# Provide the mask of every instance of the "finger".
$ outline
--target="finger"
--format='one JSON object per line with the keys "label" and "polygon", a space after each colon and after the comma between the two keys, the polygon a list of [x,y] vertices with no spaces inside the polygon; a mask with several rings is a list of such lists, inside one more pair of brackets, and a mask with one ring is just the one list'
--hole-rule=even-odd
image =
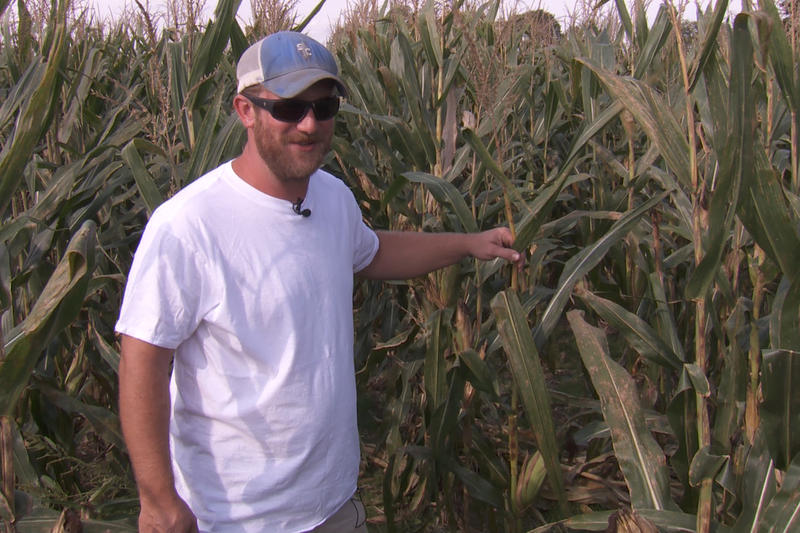
{"label": "finger", "polygon": [[520,265],[523,260],[522,254],[521,254],[512,248],[498,247],[495,251],[495,256]]}
{"label": "finger", "polygon": [[522,270],[525,263],[525,257],[523,253],[517,251],[512,248],[507,248],[512,252],[508,258],[507,256],[507,260],[515,264],[518,270]]}
{"label": "finger", "polygon": [[507,247],[513,244],[513,238],[509,228],[505,227],[500,227],[493,230],[493,236],[496,240],[496,241]]}

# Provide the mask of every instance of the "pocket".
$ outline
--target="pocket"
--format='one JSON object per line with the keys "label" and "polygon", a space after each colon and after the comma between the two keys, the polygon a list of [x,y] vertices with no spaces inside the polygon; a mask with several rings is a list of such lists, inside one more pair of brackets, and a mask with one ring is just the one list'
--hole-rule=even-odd
{"label": "pocket", "polygon": [[366,520],[366,513],[363,504],[358,496],[353,496],[340,507],[339,510],[324,523],[312,531],[312,533],[367,533]]}
{"label": "pocket", "polygon": [[366,513],[365,508],[359,497],[355,496],[349,501],[353,504],[356,513],[355,528],[358,531],[362,531],[366,532]]}

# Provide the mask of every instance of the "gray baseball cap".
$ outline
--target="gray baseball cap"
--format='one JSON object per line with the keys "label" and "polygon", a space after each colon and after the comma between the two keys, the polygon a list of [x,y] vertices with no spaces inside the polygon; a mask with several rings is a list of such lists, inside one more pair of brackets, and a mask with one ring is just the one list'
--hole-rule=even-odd
{"label": "gray baseball cap", "polygon": [[265,37],[248,48],[239,59],[237,67],[238,92],[252,85],[261,84],[268,90],[282,98],[292,98],[317,82],[326,79],[333,80],[341,96],[347,96],[346,88],[338,75],[338,68],[333,56],[323,45],[311,38],[298,32],[282,31]]}

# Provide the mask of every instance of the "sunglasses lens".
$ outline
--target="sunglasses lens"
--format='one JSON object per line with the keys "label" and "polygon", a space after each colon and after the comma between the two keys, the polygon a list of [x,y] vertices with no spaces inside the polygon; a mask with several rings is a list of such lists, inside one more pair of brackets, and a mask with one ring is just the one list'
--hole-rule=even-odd
{"label": "sunglasses lens", "polygon": [[320,121],[329,120],[335,116],[339,109],[339,97],[329,97],[327,98],[323,98],[313,102],[313,107],[315,118]]}
{"label": "sunglasses lens", "polygon": [[298,100],[281,100],[273,103],[271,113],[275,119],[286,122],[299,122],[305,115],[309,107],[309,103]]}
{"label": "sunglasses lens", "polygon": [[285,122],[296,123],[301,121],[306,115],[309,109],[312,109],[316,120],[321,121],[325,121],[334,117],[339,109],[339,98],[334,96],[319,99],[314,101],[309,101],[293,99],[275,100],[270,100],[251,97],[248,97],[252,102],[266,110],[272,115],[274,119]]}

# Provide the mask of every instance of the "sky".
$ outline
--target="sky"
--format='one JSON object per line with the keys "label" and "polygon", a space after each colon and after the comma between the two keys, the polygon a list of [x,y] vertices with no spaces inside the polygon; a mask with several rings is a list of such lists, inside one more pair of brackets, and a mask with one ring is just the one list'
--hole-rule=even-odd
{"label": "sky", "polygon": [[[306,29],[306,33],[323,42],[327,39],[331,26],[335,25],[341,12],[347,7],[348,0],[327,0],[321,10]],[[550,12],[563,24],[576,9],[579,0],[517,0],[517,11],[524,11],[526,7],[532,9],[541,8]],[[119,16],[124,10],[126,4],[135,6],[134,0],[88,0],[88,3],[94,7],[98,16],[104,19]],[[297,14],[299,19],[304,18],[313,8],[319,0],[297,0]],[[250,15],[250,0],[242,0],[238,15],[241,21],[246,22]],[[207,15],[210,18],[217,3],[216,0],[205,0]],[[741,0],[730,0],[729,12],[734,14],[739,12]],[[163,10],[164,0],[150,0],[151,9]],[[658,4],[657,0],[652,0],[650,11],[654,13],[657,9]],[[694,8],[690,7],[687,11],[687,17],[693,18]],[[707,6],[711,0],[699,0],[700,5]]]}

